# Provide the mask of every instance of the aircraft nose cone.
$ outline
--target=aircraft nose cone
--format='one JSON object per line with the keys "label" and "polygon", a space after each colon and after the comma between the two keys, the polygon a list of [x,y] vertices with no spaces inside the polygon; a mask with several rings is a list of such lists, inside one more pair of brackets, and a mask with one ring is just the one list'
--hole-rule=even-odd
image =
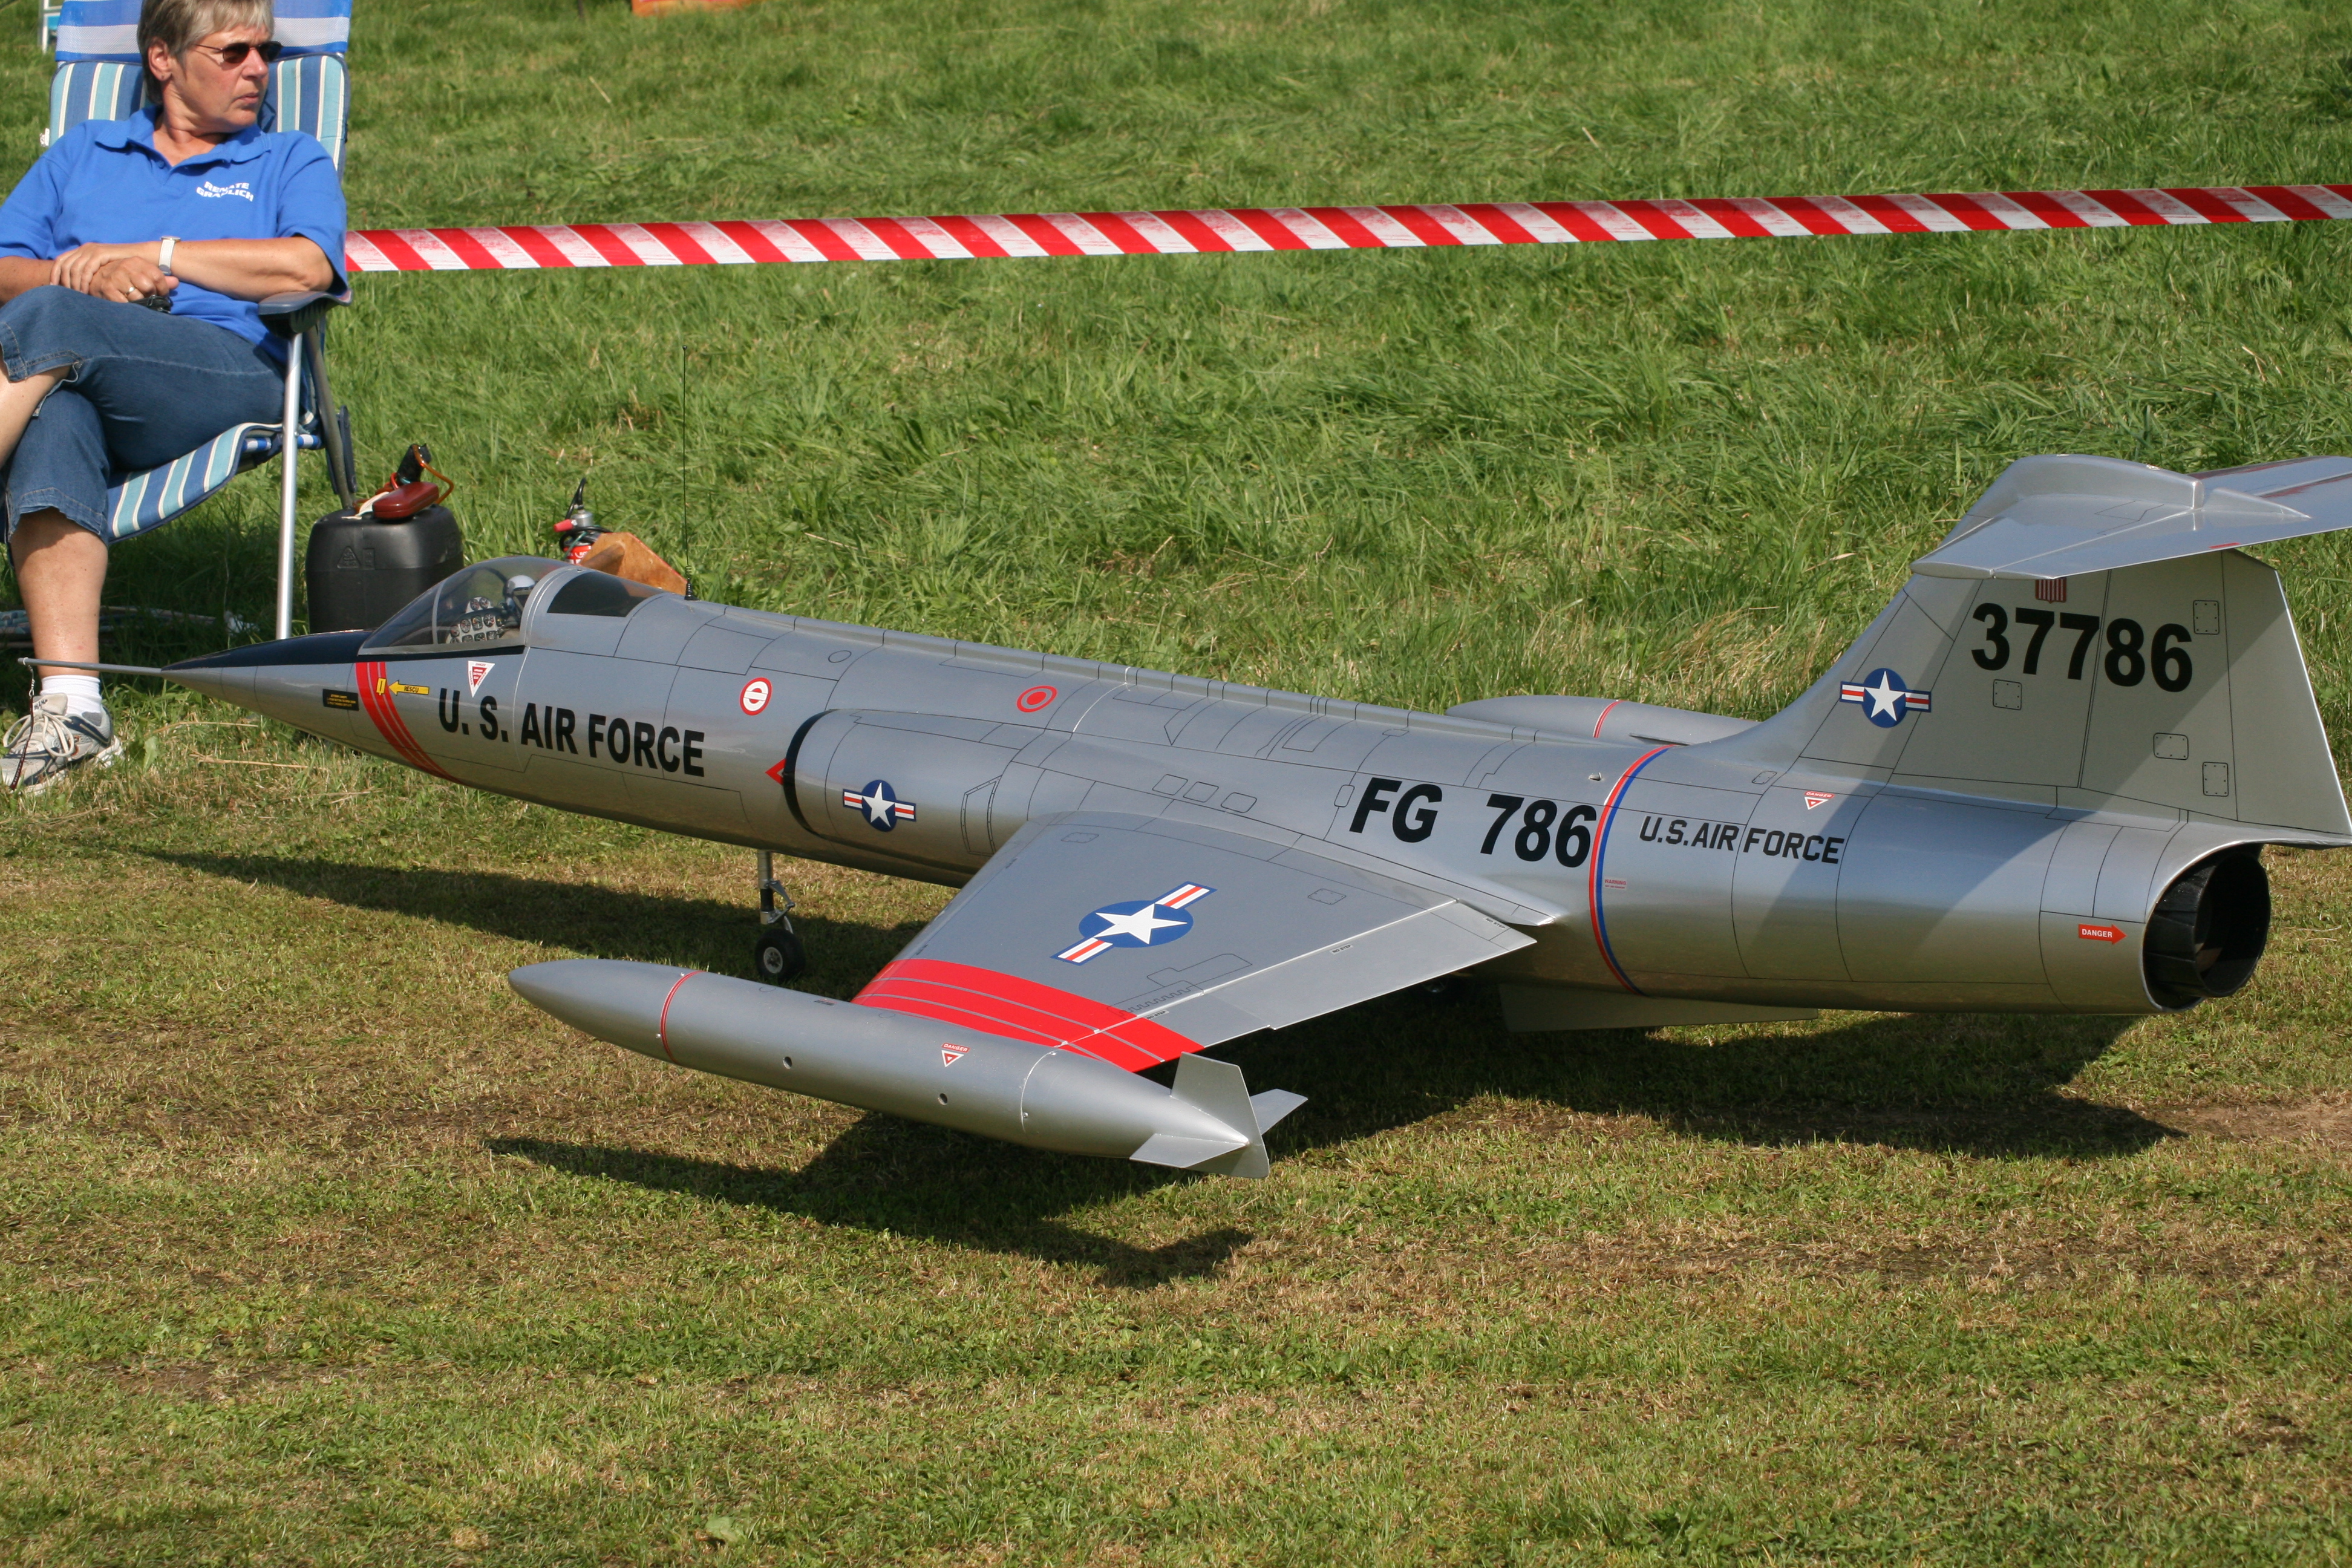
{"label": "aircraft nose cone", "polygon": [[660,1037],[664,1012],[682,980],[698,972],[669,966],[609,960],[566,960],[527,965],[509,973],[509,983],[525,1000],[585,1033],[649,1056],[667,1056]]}
{"label": "aircraft nose cone", "polygon": [[349,688],[358,650],[370,634],[357,631],[311,635],[241,647],[166,666],[164,677],[192,689],[306,729],[315,728],[324,688]]}

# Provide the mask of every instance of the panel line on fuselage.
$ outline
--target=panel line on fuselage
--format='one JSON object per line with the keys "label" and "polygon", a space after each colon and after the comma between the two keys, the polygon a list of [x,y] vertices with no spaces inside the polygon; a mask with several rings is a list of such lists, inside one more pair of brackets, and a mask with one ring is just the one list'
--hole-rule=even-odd
{"label": "panel line on fuselage", "polygon": [[1596,942],[1605,965],[1630,994],[1645,994],[1630,979],[1615,959],[1608,938],[1601,894],[1606,885],[1603,869],[1610,834],[1621,801],[1628,786],[1650,762],[1673,747],[1662,744],[1636,760],[1619,779],[1605,801],[1595,832],[1595,842],[1589,876],[1588,897]]}

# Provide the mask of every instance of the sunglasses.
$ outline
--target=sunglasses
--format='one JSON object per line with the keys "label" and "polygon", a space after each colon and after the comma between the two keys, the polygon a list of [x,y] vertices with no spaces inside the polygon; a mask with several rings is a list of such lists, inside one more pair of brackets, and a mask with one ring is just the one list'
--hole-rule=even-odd
{"label": "sunglasses", "polygon": [[227,46],[215,46],[194,44],[189,47],[213,56],[224,68],[234,69],[243,65],[248,58],[257,53],[265,63],[274,64],[284,53],[284,46],[275,39],[258,44],[239,41]]}

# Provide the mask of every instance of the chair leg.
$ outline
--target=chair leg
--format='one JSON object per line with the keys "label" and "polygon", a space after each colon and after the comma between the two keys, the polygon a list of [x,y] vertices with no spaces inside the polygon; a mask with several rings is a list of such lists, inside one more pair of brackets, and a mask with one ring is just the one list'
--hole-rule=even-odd
{"label": "chair leg", "polygon": [[325,363],[323,342],[325,321],[323,317],[304,335],[314,402],[319,415],[322,442],[331,483],[344,509],[355,508],[359,500],[355,488],[355,467],[335,405]]}
{"label": "chair leg", "polygon": [[281,457],[282,469],[280,529],[278,541],[276,615],[276,637],[281,640],[292,636],[293,579],[298,500],[298,444],[299,429],[299,393],[305,334],[298,333],[289,342],[282,407]]}

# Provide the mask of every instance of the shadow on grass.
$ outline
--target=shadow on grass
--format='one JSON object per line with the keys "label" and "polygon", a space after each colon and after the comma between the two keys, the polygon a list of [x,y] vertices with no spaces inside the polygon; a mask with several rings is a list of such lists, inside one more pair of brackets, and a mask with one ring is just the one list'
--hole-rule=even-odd
{"label": "shadow on grass", "polygon": [[[2145,1116],[2060,1093],[2132,1020],[1985,1015],[1863,1016],[1808,1031],[1769,1026],[1710,1030],[1711,1040],[1620,1031],[1511,1036],[1489,991],[1471,986],[1449,1001],[1412,991],[1216,1049],[1244,1066],[1254,1087],[1292,1088],[1310,1098],[1271,1138],[1276,1154],[1351,1143],[1486,1100],[1573,1113],[1647,1117],[1686,1136],[1769,1145],[1836,1141],[1987,1158],[2107,1158],[2131,1154],[2176,1134]],[[714,1163],[640,1150],[527,1139],[492,1146],[560,1169],[856,1225],[1103,1268],[1106,1280],[1139,1286],[1216,1268],[1247,1237],[1218,1231],[1151,1252],[1085,1234],[1047,1217],[1186,1176],[1149,1168],[1052,1156],[873,1114],[797,1173]],[[357,865],[320,858],[178,854],[161,858],[214,874],[586,952],[744,973],[754,924],[746,905],[662,897],[499,873]],[[812,920],[802,923],[814,966],[802,989],[847,995],[890,959],[913,931]],[[1542,1137],[1543,1110],[1523,1110],[1531,1141]]]}
{"label": "shadow on grass", "polygon": [[2059,1092],[2135,1022],[2131,1018],[1973,1015],[1864,1015],[1794,1030],[1779,1026],[1718,1026],[1708,1040],[1627,1030],[1509,1035],[1491,993],[1476,990],[1450,1005],[1411,992],[1219,1049],[1243,1062],[1254,1085],[1292,1087],[1312,1097],[1273,1137],[1275,1147],[1328,1144],[1445,1113],[1481,1097],[1535,1102],[1581,1114],[1647,1117],[1686,1135],[1770,1146],[1837,1141],[1990,1158],[2102,1158],[2132,1154],[2177,1134],[2146,1116]]}
{"label": "shadow on grass", "polygon": [[1143,1289],[1174,1279],[1213,1274],[1252,1237],[1247,1231],[1219,1227],[1150,1249],[1078,1229],[1052,1216],[1190,1177],[1160,1169],[1044,1153],[870,1113],[797,1172],[696,1159],[648,1150],[529,1138],[492,1139],[487,1148],[571,1173],[803,1216],[824,1224],[907,1236],[982,1250],[1020,1255],[1058,1266],[1095,1268],[1105,1286]]}
{"label": "shadow on grass", "polygon": [[[257,881],[352,907],[441,921],[513,940],[562,948],[581,956],[661,963],[751,978],[751,946],[759,931],[747,851],[741,902],[656,895],[502,872],[383,866],[314,857],[148,851],[157,860],[236,881]],[[799,988],[827,994],[850,995],[911,939],[919,926],[881,927],[794,915],[793,924],[805,942],[812,967]]]}
{"label": "shadow on grass", "polygon": [[[2101,1158],[2131,1154],[2176,1133],[2134,1112],[2061,1096],[2055,1089],[2108,1046],[2129,1020],[1874,1016],[1811,1035],[1749,1034],[1707,1045],[1622,1032],[1509,1037],[1487,998],[1446,1006],[1416,994],[1377,1001],[1276,1035],[1218,1047],[1247,1068],[1253,1083],[1297,1088],[1312,1098],[1270,1136],[1276,1156],[1351,1143],[1493,1097],[1595,1115],[1646,1115],[1687,1136],[1773,1145],[1843,1142],[1989,1158]],[[870,1113],[797,1173],[706,1161],[641,1149],[534,1139],[494,1140],[488,1148],[573,1173],[802,1215],[818,1221],[1097,1268],[1105,1285],[1138,1289],[1217,1271],[1250,1235],[1221,1228],[1149,1250],[1073,1228],[1052,1216],[1192,1177],[1171,1171],[1045,1153]]]}

